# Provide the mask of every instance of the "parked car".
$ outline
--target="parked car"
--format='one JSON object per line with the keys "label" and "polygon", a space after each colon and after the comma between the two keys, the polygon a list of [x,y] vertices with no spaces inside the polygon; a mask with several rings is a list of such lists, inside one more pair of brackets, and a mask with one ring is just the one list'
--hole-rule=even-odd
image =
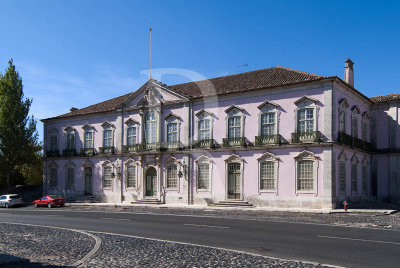
{"label": "parked car", "polygon": [[59,206],[61,207],[65,205],[65,198],[60,197],[56,195],[48,195],[32,202],[35,208],[39,206],[46,206],[49,208],[53,207],[54,206]]}
{"label": "parked car", "polygon": [[21,197],[17,194],[8,194],[4,195],[1,195],[0,198],[0,206],[7,208],[14,206],[23,205],[24,203]]}

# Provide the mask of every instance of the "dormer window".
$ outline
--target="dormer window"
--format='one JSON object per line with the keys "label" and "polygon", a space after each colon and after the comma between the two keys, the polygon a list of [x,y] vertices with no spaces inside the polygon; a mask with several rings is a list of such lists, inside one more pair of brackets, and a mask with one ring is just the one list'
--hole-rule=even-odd
{"label": "dormer window", "polygon": [[145,140],[147,144],[156,143],[157,141],[157,118],[155,112],[148,112],[145,117]]}

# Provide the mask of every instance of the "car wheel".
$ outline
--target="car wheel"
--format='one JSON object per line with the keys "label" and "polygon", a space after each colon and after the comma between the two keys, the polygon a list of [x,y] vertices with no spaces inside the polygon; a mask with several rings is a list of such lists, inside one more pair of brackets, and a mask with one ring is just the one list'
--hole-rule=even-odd
{"label": "car wheel", "polygon": [[34,203],[34,207],[37,208],[38,206],[38,204],[36,203]]}
{"label": "car wheel", "polygon": [[60,207],[64,207],[64,203],[63,205],[60,205]]}
{"label": "car wheel", "polygon": [[5,208],[9,208],[9,204],[7,203],[5,203]]}
{"label": "car wheel", "polygon": [[51,203],[48,203],[47,206],[49,208],[53,207],[52,206]]}

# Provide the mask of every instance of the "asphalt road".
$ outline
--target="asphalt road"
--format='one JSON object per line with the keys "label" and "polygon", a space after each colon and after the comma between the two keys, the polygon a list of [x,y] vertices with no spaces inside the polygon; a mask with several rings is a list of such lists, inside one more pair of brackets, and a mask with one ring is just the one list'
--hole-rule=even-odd
{"label": "asphalt road", "polygon": [[327,225],[248,220],[191,216],[167,215],[138,213],[102,212],[68,210],[67,208],[57,209],[14,208],[12,209],[0,209],[0,222],[25,223],[68,228],[99,232],[132,235],[143,237],[190,243],[236,250],[259,254],[271,257],[315,262],[348,267],[399,267],[400,257],[400,231],[333,226]]}

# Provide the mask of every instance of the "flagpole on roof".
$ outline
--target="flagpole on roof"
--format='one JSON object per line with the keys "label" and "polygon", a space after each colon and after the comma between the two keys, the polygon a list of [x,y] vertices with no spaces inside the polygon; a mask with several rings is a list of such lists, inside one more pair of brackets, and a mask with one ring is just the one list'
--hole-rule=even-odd
{"label": "flagpole on roof", "polygon": [[152,29],[151,28],[149,29],[150,35],[150,67],[149,78],[151,81],[151,33]]}

